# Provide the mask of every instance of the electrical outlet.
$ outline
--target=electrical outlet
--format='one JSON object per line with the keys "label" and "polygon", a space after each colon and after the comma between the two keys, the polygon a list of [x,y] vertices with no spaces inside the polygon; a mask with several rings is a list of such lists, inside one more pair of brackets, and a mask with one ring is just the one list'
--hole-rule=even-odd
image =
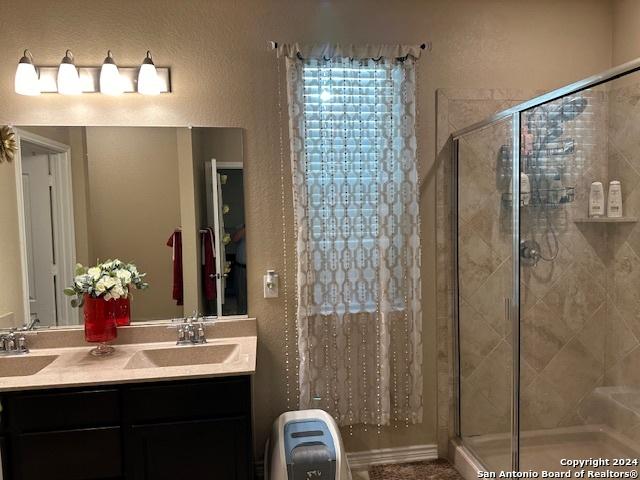
{"label": "electrical outlet", "polygon": [[268,270],[266,276],[265,274],[263,278],[263,282],[264,298],[277,298],[279,295],[278,274],[273,270]]}

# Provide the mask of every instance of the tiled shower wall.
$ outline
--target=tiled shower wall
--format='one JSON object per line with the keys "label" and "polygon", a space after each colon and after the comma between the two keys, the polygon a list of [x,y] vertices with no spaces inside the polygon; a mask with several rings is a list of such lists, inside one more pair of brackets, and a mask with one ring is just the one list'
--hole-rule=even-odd
{"label": "tiled shower wall", "polygon": [[[607,282],[606,329],[604,353],[605,371],[603,385],[584,400],[580,413],[583,422],[603,424],[623,435],[638,447],[640,443],[640,226],[636,223],[584,226],[606,236],[607,264]],[[611,83],[608,96],[608,176],[602,178],[603,183],[615,179],[621,181],[623,192],[623,215],[630,217],[640,217],[640,78],[636,74]]]}
{"label": "tiled shower wall", "polygon": [[[607,316],[607,271],[608,255],[606,228],[573,222],[587,215],[588,189],[591,181],[607,179],[607,95],[602,90],[587,92],[589,106],[576,120],[564,123],[564,137],[576,140],[576,151],[564,160],[572,165],[577,191],[575,203],[552,209],[526,208],[522,210],[522,238],[536,238],[547,256],[557,248],[559,254],[553,261],[522,268],[522,427],[526,430],[578,425],[585,423],[580,411],[586,397],[604,383],[605,361],[605,323]],[[505,323],[503,298],[509,295],[511,268],[511,236],[509,216],[500,195],[509,189],[500,171],[501,146],[508,144],[510,125],[498,124],[466,138],[460,144],[460,173],[469,179],[461,178],[460,270],[461,274],[461,366],[463,410],[462,427],[465,435],[509,432],[510,426],[511,378],[511,342],[509,325]],[[439,443],[443,452],[452,430],[452,395],[450,295],[451,277],[449,178],[449,155],[448,134],[485,116],[532,96],[499,90],[439,92],[438,101],[439,162],[438,229],[439,261],[438,289],[439,335]],[[549,223],[557,233],[557,247]]]}

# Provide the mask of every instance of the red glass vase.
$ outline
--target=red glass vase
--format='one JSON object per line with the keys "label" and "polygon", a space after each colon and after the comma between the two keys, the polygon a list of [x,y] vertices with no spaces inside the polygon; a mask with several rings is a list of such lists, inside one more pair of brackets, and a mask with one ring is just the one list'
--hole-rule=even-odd
{"label": "red glass vase", "polygon": [[130,316],[130,312],[131,308],[130,303],[130,297],[122,298],[109,300],[107,303],[112,310],[115,320],[117,326],[127,326],[131,324]]}
{"label": "red glass vase", "polygon": [[100,343],[102,344],[90,352],[94,355],[105,355],[113,352],[113,347],[106,346],[106,342],[113,340],[117,337],[116,321],[112,305],[102,297],[95,298],[85,294],[84,301],[84,317],[85,341],[93,343]]}

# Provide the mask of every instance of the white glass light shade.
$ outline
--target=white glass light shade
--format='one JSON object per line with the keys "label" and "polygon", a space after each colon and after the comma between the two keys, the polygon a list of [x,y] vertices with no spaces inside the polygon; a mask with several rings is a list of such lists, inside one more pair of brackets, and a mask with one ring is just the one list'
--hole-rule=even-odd
{"label": "white glass light shade", "polygon": [[138,77],[138,83],[137,87],[140,94],[147,95],[156,95],[160,94],[160,84],[155,66],[151,58],[150,52],[147,52],[147,55],[143,61],[142,65],[140,67]]}
{"label": "white glass light shade", "polygon": [[[21,60],[16,69],[14,88],[16,93],[22,95],[35,96],[41,94],[38,76],[35,66],[29,61],[25,61]],[[23,57],[24,60],[27,57]]]}
{"label": "white glass light shade", "polygon": [[100,75],[100,92],[107,95],[117,96],[123,93],[123,89],[122,80],[120,76],[118,68],[113,59],[108,51],[108,55],[101,68]]}
{"label": "white glass light shade", "polygon": [[68,50],[58,69],[57,82],[58,93],[65,95],[77,95],[83,93],[78,71],[72,60],[71,54]]}

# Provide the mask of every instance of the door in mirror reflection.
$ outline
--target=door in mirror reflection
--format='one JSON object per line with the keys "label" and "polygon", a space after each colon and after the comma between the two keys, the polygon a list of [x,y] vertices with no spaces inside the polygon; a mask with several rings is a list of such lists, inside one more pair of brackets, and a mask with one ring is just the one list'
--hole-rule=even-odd
{"label": "door in mirror reflection", "polygon": [[[59,205],[54,201],[58,188],[52,170],[57,168],[57,160],[55,153],[24,142],[22,146],[22,177],[25,236],[28,276],[28,296],[30,315],[37,317],[42,325],[57,325],[61,315],[57,306],[56,291],[56,283],[60,281],[57,271],[57,259],[61,257],[61,253],[54,251],[61,246],[63,235],[54,219],[60,217]],[[58,228],[54,230],[54,223]]]}
{"label": "door in mirror reflection", "polygon": [[243,166],[241,162],[220,162],[214,158],[207,162],[207,218],[208,226],[203,233],[203,280],[206,315],[213,315],[247,315],[247,269],[243,177]]}

